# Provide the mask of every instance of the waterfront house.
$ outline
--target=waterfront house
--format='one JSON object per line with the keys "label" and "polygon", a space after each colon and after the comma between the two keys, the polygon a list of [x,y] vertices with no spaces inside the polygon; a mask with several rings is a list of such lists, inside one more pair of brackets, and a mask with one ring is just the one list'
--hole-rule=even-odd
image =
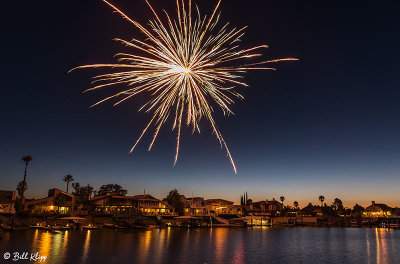
{"label": "waterfront house", "polygon": [[273,215],[281,214],[280,213],[283,208],[283,204],[273,198],[273,199],[269,201],[267,198],[265,205],[265,208],[268,214]]}
{"label": "waterfront house", "polygon": [[15,214],[15,208],[16,192],[14,191],[0,190],[0,214]]}
{"label": "waterfront house", "polygon": [[313,216],[322,215],[322,209],[318,206],[312,205],[310,202],[309,204],[300,210],[301,214],[301,215],[306,216]]}
{"label": "waterfront house", "polygon": [[252,215],[250,216],[245,216],[241,217],[241,220],[245,222],[247,226],[272,226],[273,224],[273,218],[262,216],[258,216]]}
{"label": "waterfront house", "polygon": [[207,215],[208,213],[207,206],[206,208],[206,203],[203,197],[195,197],[187,198],[183,195],[181,195],[181,200],[184,204],[185,205],[184,214],[187,215]]}
{"label": "waterfront house", "polygon": [[175,212],[172,207],[166,203],[148,194],[129,196],[119,194],[107,193],[107,194],[100,196],[95,197],[92,199],[94,207],[95,212],[99,214],[116,215],[124,214],[131,215],[139,214],[146,215],[171,215]]}
{"label": "waterfront house", "polygon": [[148,194],[144,194],[142,195],[137,195],[133,196],[133,198],[138,209],[139,210],[145,215],[173,215],[174,213],[174,208],[167,203],[156,198]]}
{"label": "waterfront house", "polygon": [[93,204],[95,213],[102,215],[112,215],[127,214],[132,215],[138,213],[136,206],[131,196],[127,196],[119,194],[110,193],[106,193],[106,194],[94,197],[91,200]]}
{"label": "waterfront house", "polygon": [[260,201],[252,203],[251,208],[248,209],[251,209],[251,213],[254,215],[270,215],[267,204],[268,200],[262,200],[264,201]]}
{"label": "waterfront house", "polygon": [[272,218],[273,220],[273,224],[276,225],[296,225],[297,223],[298,218],[296,217],[281,217],[283,216],[279,217]]}
{"label": "waterfront house", "polygon": [[254,215],[265,215],[263,216],[270,215],[279,215],[283,207],[283,204],[273,198],[274,199],[270,200],[266,199],[265,201],[260,201],[251,203],[245,206],[246,210]]}
{"label": "waterfront house", "polygon": [[391,215],[391,212],[392,208],[391,208],[385,204],[379,204],[374,202],[376,201],[372,201],[372,203],[370,206],[366,207],[364,212],[363,213],[363,217],[379,218],[380,217],[387,217]]}
{"label": "waterfront house", "polygon": [[396,217],[400,217],[400,208],[396,207],[392,209],[391,214],[391,215]]}
{"label": "waterfront house", "polygon": [[29,211],[33,214],[43,214],[47,213],[51,214],[53,213],[66,214],[70,214],[73,212],[75,204],[75,196],[71,194],[67,193],[56,188],[48,190],[48,196],[44,198],[38,199],[33,199],[29,200],[27,199],[24,204],[24,209]]}
{"label": "waterfront house", "polygon": [[273,218],[273,221],[274,225],[298,225],[315,226],[323,222],[323,218],[315,216],[284,216],[286,217],[281,216]]}
{"label": "waterfront house", "polygon": [[234,214],[241,215],[243,214],[243,210],[241,205],[233,205],[232,208],[232,213]]}
{"label": "waterfront house", "polygon": [[391,214],[392,215],[388,216],[387,221],[388,227],[395,228],[399,228],[400,226],[400,208],[396,208],[398,207],[392,209]]}
{"label": "waterfront house", "polygon": [[208,213],[219,214],[229,214],[233,213],[233,202],[221,199],[209,199],[205,201]]}
{"label": "waterfront house", "polygon": [[316,225],[321,222],[323,222],[323,218],[315,216],[300,216],[302,217],[297,217],[296,222],[300,225]]}

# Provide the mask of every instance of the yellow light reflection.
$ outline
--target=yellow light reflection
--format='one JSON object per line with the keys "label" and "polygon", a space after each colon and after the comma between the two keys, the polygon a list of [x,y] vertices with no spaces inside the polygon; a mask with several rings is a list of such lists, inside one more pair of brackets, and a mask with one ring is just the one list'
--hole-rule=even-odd
{"label": "yellow light reflection", "polygon": [[43,256],[47,256],[47,259],[51,258],[50,257],[51,241],[52,234],[47,231],[42,233],[39,240],[38,239],[39,244],[39,248],[38,249],[39,255]]}
{"label": "yellow light reflection", "polygon": [[87,261],[90,245],[91,230],[87,230],[86,236],[84,244],[82,259],[82,263],[86,263],[86,259]]}
{"label": "yellow light reflection", "polygon": [[68,240],[69,236],[69,232],[67,229],[64,233],[63,241],[62,246],[61,259],[64,260],[67,250]]}
{"label": "yellow light reflection", "polygon": [[138,250],[139,250],[138,253],[139,259],[138,263],[148,263],[149,252],[150,246],[152,241],[153,231],[145,231],[139,245]]}
{"label": "yellow light reflection", "polygon": [[[58,257],[60,252],[62,251],[63,240],[63,236],[62,233],[52,233],[50,238],[51,242],[50,248],[51,250],[51,256]],[[59,261],[58,258],[57,261]]]}
{"label": "yellow light reflection", "polygon": [[379,235],[380,246],[381,250],[380,255],[380,262],[387,263],[388,259],[389,250],[388,247],[388,238],[390,230],[391,229],[384,228],[380,228],[378,233]]}
{"label": "yellow light reflection", "polygon": [[225,255],[226,247],[228,232],[230,232],[230,230],[226,228],[216,228],[214,231],[214,236],[213,238],[215,242],[215,251],[216,259],[217,263],[224,263],[224,260],[223,262]]}
{"label": "yellow light reflection", "polygon": [[166,250],[168,250],[167,245],[168,244],[167,239],[168,235],[166,230],[164,229],[158,229],[153,232],[153,235],[157,235],[158,236],[156,240],[157,242],[158,240],[158,253],[156,254],[154,254],[156,258],[155,261],[157,263],[163,263],[163,259],[165,255]]}
{"label": "yellow light reflection", "polygon": [[380,241],[379,237],[378,228],[375,229],[376,245],[376,263],[378,264],[382,263],[379,261],[381,260],[380,253]]}

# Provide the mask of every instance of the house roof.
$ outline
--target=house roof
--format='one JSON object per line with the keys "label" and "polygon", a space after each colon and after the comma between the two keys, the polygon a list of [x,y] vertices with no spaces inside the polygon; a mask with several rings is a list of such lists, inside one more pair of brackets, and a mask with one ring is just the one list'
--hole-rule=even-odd
{"label": "house roof", "polygon": [[276,200],[266,200],[266,204],[275,204],[284,205],[282,203]]}
{"label": "house roof", "polygon": [[168,204],[168,203],[163,201],[156,198],[151,195],[147,194],[144,194],[140,195],[136,195],[132,197],[132,199],[137,200],[155,200],[163,204],[168,208],[172,208],[173,207]]}
{"label": "house roof", "polygon": [[390,207],[385,204],[380,204],[377,203],[373,204],[367,207],[365,210],[368,211],[372,212],[377,211],[390,211],[391,209]]}
{"label": "house roof", "polygon": [[92,198],[92,200],[97,200],[102,199],[108,197],[110,197],[114,199],[133,199],[133,196],[127,196],[118,194],[108,193],[107,194],[98,196]]}
{"label": "house roof", "polygon": [[165,205],[166,205],[167,208],[173,208],[165,202],[158,199],[148,194],[137,195],[131,196],[120,195],[118,194],[107,193],[107,194],[100,196],[98,196],[91,199],[95,201],[108,197],[110,197],[114,199],[119,199],[138,200],[155,200]]}
{"label": "house roof", "polygon": [[136,195],[132,196],[132,199],[141,200],[158,200],[158,199],[149,194],[143,194],[139,195]]}
{"label": "house roof", "polygon": [[47,202],[47,200],[51,199],[48,197],[44,197],[46,198],[32,199],[27,199],[25,202],[25,204],[37,204],[43,202]]}
{"label": "house roof", "polygon": [[211,203],[215,203],[228,204],[233,204],[234,202],[229,201],[222,199],[208,199],[204,201],[209,204]]}
{"label": "house roof", "polygon": [[397,207],[393,209],[392,214],[392,215],[396,215],[400,216],[400,208],[397,208]]}
{"label": "house roof", "polygon": [[15,193],[14,191],[0,190],[0,203],[14,203],[15,201]]}
{"label": "house roof", "polygon": [[313,205],[311,203],[309,204],[305,207],[300,210],[303,214],[310,215],[317,209],[317,207]]}
{"label": "house roof", "polygon": [[[69,197],[74,197],[74,195],[63,191],[57,188],[54,188],[49,190],[49,195],[52,190],[53,190],[58,192],[64,195],[71,196]],[[50,197],[50,195],[47,196]]]}
{"label": "house roof", "polygon": [[190,201],[191,200],[195,201],[200,200],[204,200],[204,198],[202,197],[195,197],[191,198],[186,198],[186,200]]}

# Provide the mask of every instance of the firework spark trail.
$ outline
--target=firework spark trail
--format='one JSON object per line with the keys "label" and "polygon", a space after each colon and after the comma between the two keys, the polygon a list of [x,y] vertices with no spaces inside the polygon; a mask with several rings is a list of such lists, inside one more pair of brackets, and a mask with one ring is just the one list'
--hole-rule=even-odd
{"label": "firework spark trail", "polygon": [[[265,65],[273,62],[297,60],[293,58],[277,59],[239,65],[231,64],[238,60],[258,57],[263,54],[257,53],[252,53],[269,46],[262,45],[246,49],[240,49],[238,44],[246,27],[228,30],[228,23],[216,30],[220,16],[218,12],[221,0],[219,0],[210,17],[201,17],[199,10],[196,5],[197,17],[193,20],[192,13],[192,2],[188,0],[188,11],[185,5],[185,0],[176,0],[178,20],[172,20],[165,10],[164,13],[167,21],[163,23],[160,17],[147,0],[146,1],[156,19],[150,21],[150,30],[130,18],[115,6],[107,1],[103,0],[106,4],[141,31],[146,37],[145,41],[134,39],[127,41],[120,39],[114,39],[127,47],[135,48],[145,54],[141,56],[133,54],[118,53],[118,64],[95,64],[82,66],[72,69],[85,68],[126,68],[122,71],[95,76],[92,83],[94,86],[83,92],[91,91],[118,84],[125,84],[129,88],[96,102],[92,107],[113,98],[123,96],[114,106],[142,92],[148,92],[149,99],[139,110],[146,109],[147,113],[152,112],[153,116],[130,151],[131,153],[153,123],[156,127],[153,137],[148,149],[150,151],[162,126],[171,115],[174,119],[172,129],[178,128],[174,166],[178,158],[182,125],[192,126],[192,134],[197,130],[200,134],[199,121],[203,118],[209,119],[213,132],[220,144],[225,149],[236,174],[236,167],[227,145],[213,118],[213,109],[209,101],[213,101],[223,110],[224,116],[233,113],[229,106],[234,103],[233,98],[244,98],[232,88],[239,85],[247,87],[247,84],[240,80],[247,70],[276,70]],[[186,115],[186,122],[182,123]]]}

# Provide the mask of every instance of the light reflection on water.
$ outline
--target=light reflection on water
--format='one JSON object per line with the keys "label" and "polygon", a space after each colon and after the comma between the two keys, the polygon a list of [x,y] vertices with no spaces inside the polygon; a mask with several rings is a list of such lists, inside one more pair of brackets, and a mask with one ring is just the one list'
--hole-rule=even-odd
{"label": "light reflection on water", "polygon": [[54,236],[49,232],[47,231],[40,234],[39,233],[39,238],[37,238],[38,244],[37,250],[33,250],[40,253],[40,255],[46,256],[50,256],[50,251],[52,247],[51,248],[52,239],[54,242],[53,250],[52,253],[51,251],[52,255],[57,255],[61,253],[60,251],[58,252],[55,251],[55,250],[57,246],[56,245],[59,240],[60,235],[54,235]]}
{"label": "light reflection on water", "polygon": [[180,229],[158,229],[147,231],[90,230],[86,231],[50,231],[28,230],[0,233],[0,258],[6,252],[35,252],[48,257],[47,263],[215,263],[233,263],[237,264],[254,263],[336,263],[375,263],[379,264],[400,263],[400,230],[377,229],[337,228],[294,228],[276,229],[264,228],[245,228]]}
{"label": "light reflection on water", "polygon": [[87,262],[88,256],[90,245],[91,234],[91,230],[87,230],[86,233],[85,239],[83,247],[82,262],[85,263]]}

